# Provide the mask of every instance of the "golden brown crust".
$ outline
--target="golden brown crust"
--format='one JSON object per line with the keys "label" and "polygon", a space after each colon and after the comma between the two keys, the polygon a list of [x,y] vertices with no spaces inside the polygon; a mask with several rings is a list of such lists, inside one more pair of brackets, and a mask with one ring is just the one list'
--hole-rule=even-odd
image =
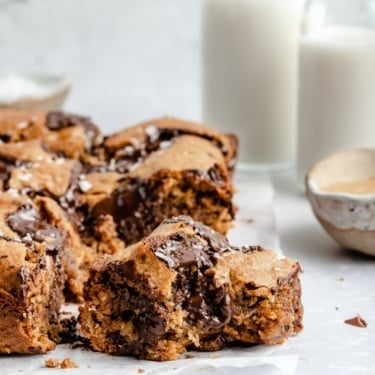
{"label": "golden brown crust", "polygon": [[22,111],[7,109],[0,109],[0,139],[4,142],[16,142],[34,139],[38,139],[43,138],[47,131],[45,127],[46,113],[42,111]]}
{"label": "golden brown crust", "polygon": [[186,217],[177,217],[164,222],[149,236],[138,243],[99,260],[93,265],[85,290],[85,301],[80,310],[80,320],[83,332],[96,350],[119,355],[133,355],[139,358],[161,361],[175,359],[188,348],[207,351],[217,350],[230,343],[255,344],[275,344],[284,342],[289,336],[300,331],[303,311],[300,297],[299,264],[286,258],[281,258],[274,252],[258,248],[232,248],[225,238],[211,229]]}
{"label": "golden brown crust", "polygon": [[269,251],[253,252],[250,257],[246,254],[232,254],[220,260],[216,266],[215,273],[229,272],[229,277],[231,281],[230,293],[234,302],[234,312],[231,320],[224,329],[225,339],[229,342],[276,344],[283,343],[291,334],[299,332],[302,328],[302,320],[303,310],[301,302],[301,289],[298,275],[300,271],[300,265],[286,258],[279,259],[275,253]]}
{"label": "golden brown crust", "polygon": [[[49,351],[58,339],[57,312],[64,293],[68,300],[81,301],[83,284],[88,275],[88,269],[99,254],[114,255],[151,232],[163,219],[180,214],[189,214],[223,233],[231,226],[235,209],[232,203],[233,189],[231,178],[236,154],[236,139],[195,123],[170,118],[160,119],[129,128],[116,135],[108,137],[101,143],[100,133],[88,118],[59,112],[37,112],[0,110],[0,218],[2,222],[0,245],[3,249],[3,268],[13,271],[4,271],[0,286],[4,301],[0,313],[10,315],[0,323],[4,332],[8,332],[7,324],[19,325],[16,334],[4,340],[0,352],[32,353]],[[150,260],[150,264],[144,263],[143,273],[157,274],[153,264],[163,275],[149,279],[155,292],[165,280],[172,276],[163,264],[151,261],[147,254],[147,245],[142,255]],[[34,228],[43,224],[40,234],[53,229],[53,234],[41,239]],[[166,339],[159,342],[161,348],[172,350],[173,345]],[[19,277],[21,271],[27,270],[29,277],[25,280]],[[63,248],[56,251],[57,239],[63,242]],[[11,294],[29,291],[22,297]],[[30,309],[26,319],[19,317]],[[44,328],[35,323],[38,319],[43,322]],[[14,217],[12,228],[9,223],[9,217]],[[183,314],[172,319],[183,320]],[[9,255],[14,245],[15,251]]]}
{"label": "golden brown crust", "polygon": [[106,138],[104,142],[104,147],[112,153],[116,150],[124,149],[124,147],[129,146],[137,148],[141,144],[148,142],[150,138],[157,138],[159,134],[165,131],[165,140],[171,139],[173,136],[184,135],[193,135],[202,139],[206,139],[216,146],[224,156],[229,171],[233,171],[236,162],[238,141],[236,136],[224,134],[214,129],[195,122],[187,121],[170,117],[165,117],[144,122],[125,129]]}
{"label": "golden brown crust", "polygon": [[[44,224],[43,213],[39,205],[24,197],[3,193],[0,197],[0,298],[0,353],[43,353],[54,348],[58,337],[59,328],[58,323],[58,312],[63,299],[62,290],[65,278],[61,268],[61,261],[60,254],[63,249],[58,247],[58,237],[61,232],[58,228]],[[30,226],[30,233],[25,234],[24,228]]]}
{"label": "golden brown crust", "polygon": [[55,153],[61,154],[76,159],[85,159],[85,155],[91,152],[91,149],[99,144],[101,137],[99,130],[95,125],[91,123],[90,119],[85,117],[57,112],[31,111],[23,111],[8,109],[0,109],[0,138],[4,143],[12,142],[10,143],[38,139],[42,143],[44,147]]}
{"label": "golden brown crust", "polygon": [[[235,155],[232,138],[199,124],[171,118],[164,118],[140,124],[126,129],[104,140],[102,152],[98,152],[98,163],[86,177],[92,185],[83,198],[94,220],[102,215],[113,215],[120,237],[129,245],[148,235],[163,219],[180,214],[190,215],[195,219],[203,222],[222,233],[226,233],[230,227],[236,210],[232,202],[233,188],[229,166]],[[95,192],[98,176],[109,171],[115,176],[105,188]],[[121,178],[116,177],[120,174]]]}

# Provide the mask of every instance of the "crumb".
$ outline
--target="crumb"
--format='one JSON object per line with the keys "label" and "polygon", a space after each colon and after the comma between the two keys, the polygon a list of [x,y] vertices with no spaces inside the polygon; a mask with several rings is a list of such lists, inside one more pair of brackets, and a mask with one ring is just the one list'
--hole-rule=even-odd
{"label": "crumb", "polygon": [[339,310],[339,307],[335,307],[335,310]]}
{"label": "crumb", "polygon": [[65,369],[68,368],[78,368],[78,366],[73,360],[68,357],[64,359],[61,363],[61,368]]}
{"label": "crumb", "polygon": [[187,353],[185,355],[186,360],[187,359],[195,358],[195,356],[193,354]]}
{"label": "crumb", "polygon": [[340,279],[336,279],[341,282],[345,281],[346,280],[342,277],[338,278]]}
{"label": "crumb", "polygon": [[215,352],[212,356],[212,358],[217,359],[219,358],[219,355],[216,353]]}
{"label": "crumb", "polygon": [[91,365],[87,365],[87,368],[91,368]]}
{"label": "crumb", "polygon": [[139,373],[143,373],[146,371],[142,368],[138,368],[137,372]]}
{"label": "crumb", "polygon": [[367,327],[367,322],[358,315],[356,317],[349,319],[345,320],[344,322],[347,324],[352,325],[356,327],[365,328]]}
{"label": "crumb", "polygon": [[60,360],[56,358],[49,358],[45,360],[45,366],[49,368],[60,368],[64,369],[71,368],[78,368],[78,365],[68,357],[66,358],[64,358],[60,363]]}
{"label": "crumb", "polygon": [[60,367],[60,361],[56,358],[49,358],[45,360],[45,366],[49,368],[56,368]]}

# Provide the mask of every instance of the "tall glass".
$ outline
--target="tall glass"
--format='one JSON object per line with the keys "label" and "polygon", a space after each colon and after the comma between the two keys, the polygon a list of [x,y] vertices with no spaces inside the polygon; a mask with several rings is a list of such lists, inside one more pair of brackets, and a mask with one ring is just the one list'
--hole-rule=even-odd
{"label": "tall glass", "polygon": [[345,148],[364,147],[375,147],[375,0],[313,0],[306,3],[304,19],[304,29],[300,45],[299,133],[297,169],[300,182],[314,163],[331,153]]}
{"label": "tall glass", "polygon": [[295,160],[296,150],[297,87],[298,65],[298,46],[302,0],[202,0],[202,116],[204,122],[225,131],[237,134],[240,142],[239,157],[240,167],[247,168],[262,167],[275,167],[288,165]]}

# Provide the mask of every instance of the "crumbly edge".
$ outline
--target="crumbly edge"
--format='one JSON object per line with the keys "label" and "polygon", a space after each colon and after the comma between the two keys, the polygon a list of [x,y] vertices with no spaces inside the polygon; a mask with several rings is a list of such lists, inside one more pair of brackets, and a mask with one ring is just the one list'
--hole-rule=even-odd
{"label": "crumbly edge", "polygon": [[225,338],[229,342],[235,343],[238,342],[252,344],[281,344],[291,335],[299,332],[302,328],[302,321],[303,309],[301,301],[301,286],[299,276],[300,269],[298,263],[296,263],[292,272],[286,277],[279,278],[277,282],[277,287],[271,288],[260,286],[255,286],[251,284],[245,285],[232,280],[230,292],[233,302],[233,316],[229,324],[224,327]]}
{"label": "crumbly edge", "polygon": [[138,205],[133,212],[121,220],[118,227],[120,234],[124,239],[127,244],[135,243],[152,232],[164,219],[180,215],[186,215],[191,216],[193,220],[202,222],[209,226],[220,233],[225,234],[233,226],[232,222],[234,217],[235,209],[232,203],[233,188],[230,183],[224,180],[220,185],[214,183],[209,179],[194,172],[181,171],[183,172],[163,171],[149,181],[141,181],[136,184],[139,190],[145,191],[145,199],[141,199]]}
{"label": "crumbly edge", "polygon": [[22,278],[22,289],[17,297],[7,293],[1,292],[0,319],[0,352],[5,353],[37,354],[44,353],[55,348],[55,343],[59,340],[58,335],[60,328],[58,320],[58,312],[63,299],[62,293],[61,278],[59,275],[58,266],[52,256],[46,255],[39,258],[39,263],[25,266],[21,269],[19,277]]}

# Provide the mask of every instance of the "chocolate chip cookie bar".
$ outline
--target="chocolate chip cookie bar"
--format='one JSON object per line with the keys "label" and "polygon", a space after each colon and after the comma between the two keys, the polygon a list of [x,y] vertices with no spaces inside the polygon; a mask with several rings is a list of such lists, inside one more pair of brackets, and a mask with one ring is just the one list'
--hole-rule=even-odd
{"label": "chocolate chip cookie bar", "polygon": [[238,343],[250,345],[259,343],[270,344],[282,343],[291,335],[302,330],[301,288],[298,275],[300,270],[299,264],[286,258],[281,258],[274,252],[257,247],[234,248],[223,236],[212,229],[185,216],[167,219],[145,239],[110,256],[98,260],[93,266],[84,290],[84,303],[79,311],[82,330],[96,350],[118,355],[133,355],[139,358],[161,361],[174,359],[188,349],[207,351],[219,350],[228,344]]}
{"label": "chocolate chip cookie bar", "polygon": [[[188,215],[212,227],[224,235],[231,226],[236,211],[232,201],[234,189],[232,183],[232,174],[236,158],[237,139],[233,136],[225,135],[198,124],[170,118],[163,118],[128,128],[119,133],[105,138],[101,152],[101,158],[105,160],[105,164],[92,167],[92,171],[97,174],[111,172],[123,175],[120,179],[114,174],[115,186],[112,192],[100,199],[93,200],[88,190],[88,212],[94,219],[103,215],[111,215],[115,220],[120,237],[128,244],[135,243],[148,234],[166,218],[181,214]],[[91,181],[90,172],[86,178]]]}
{"label": "chocolate chip cookie bar", "polygon": [[60,306],[64,299],[63,293],[66,277],[62,264],[62,259],[67,245],[64,230],[60,227],[51,223],[48,208],[48,198],[41,198],[35,201],[17,194],[4,193],[0,195],[0,353],[25,353],[30,354],[43,353],[54,348],[58,338],[59,326],[58,315]]}

